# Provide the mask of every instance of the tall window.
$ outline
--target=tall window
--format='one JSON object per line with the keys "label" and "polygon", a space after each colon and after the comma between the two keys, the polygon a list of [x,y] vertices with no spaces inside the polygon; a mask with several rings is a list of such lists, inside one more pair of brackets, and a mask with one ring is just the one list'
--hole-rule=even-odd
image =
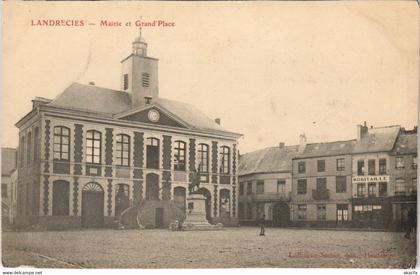
{"label": "tall window", "polygon": [[337,171],[344,171],[345,169],[345,160],[344,158],[340,158],[336,160],[336,165],[337,163],[336,167]]}
{"label": "tall window", "polygon": [[405,181],[404,179],[397,179],[396,181],[395,192],[397,195],[400,194],[404,194],[406,190]]}
{"label": "tall window", "polygon": [[337,204],[337,220],[340,221],[348,221],[348,205],[346,204]]}
{"label": "tall window", "polygon": [[159,169],[159,139],[155,138],[148,138],[147,141],[147,160],[146,167],[149,168]]}
{"label": "tall window", "polygon": [[257,187],[256,192],[257,194],[261,194],[264,193],[264,181],[257,181]]}
{"label": "tall window", "polygon": [[40,154],[39,149],[39,129],[40,128],[36,127],[34,133],[34,161],[40,160],[39,159],[39,152]]}
{"label": "tall window", "polygon": [[412,186],[410,188],[410,192],[412,193],[416,193],[417,191],[417,178],[413,178],[412,181]]}
{"label": "tall window", "polygon": [[379,196],[383,197],[386,196],[387,196],[387,183],[385,182],[380,182],[379,185]]}
{"label": "tall window", "polygon": [[357,163],[357,174],[360,175],[364,175],[365,172],[364,167],[364,160],[359,160]]}
{"label": "tall window", "polygon": [[2,198],[6,198],[8,197],[7,190],[7,186],[8,188],[7,184],[3,184],[5,183],[1,184],[1,196]]}
{"label": "tall window", "polygon": [[19,150],[20,152],[20,165],[23,166],[25,161],[25,138],[26,137],[22,136],[20,142],[20,146]]}
{"label": "tall window", "polygon": [[318,204],[317,207],[317,219],[320,220],[326,220],[326,204]]}
{"label": "tall window", "polygon": [[324,192],[327,188],[327,179],[325,178],[317,178],[316,181],[316,188],[317,192]]}
{"label": "tall window", "polygon": [[124,166],[129,166],[130,158],[130,136],[129,136],[125,134],[118,134],[116,137],[116,149],[115,153],[116,155],[117,165]]}
{"label": "tall window", "polygon": [[375,160],[368,160],[368,175],[375,175]]}
{"label": "tall window", "polygon": [[325,160],[318,160],[317,163],[317,171],[320,172],[325,172]]}
{"label": "tall window", "polygon": [[249,181],[247,183],[247,194],[252,194],[252,183],[253,182]]}
{"label": "tall window", "polygon": [[413,156],[412,159],[412,167],[413,169],[417,169],[417,156]]}
{"label": "tall window", "polygon": [[115,216],[118,217],[123,211],[129,207],[129,185],[125,184],[118,184],[116,185],[115,204]]}
{"label": "tall window", "polygon": [[244,184],[245,183],[241,182],[239,184],[239,195],[243,195],[244,193]]}
{"label": "tall window", "polygon": [[97,164],[101,164],[101,141],[102,139],[100,131],[90,130],[88,131],[87,130],[87,135],[86,156],[86,162],[88,163]]}
{"label": "tall window", "polygon": [[222,146],[221,148],[220,157],[221,155],[221,160],[220,173],[223,174],[229,174],[230,153],[230,151],[229,147],[225,146]]}
{"label": "tall window", "polygon": [[198,147],[198,157],[197,155],[199,162],[199,168],[201,172],[208,173],[209,171],[209,146],[206,144],[199,144]]}
{"label": "tall window", "polygon": [[53,148],[53,152],[54,160],[69,161],[70,144],[69,140],[70,136],[70,132],[69,128],[61,126],[56,126],[55,128],[54,126]]}
{"label": "tall window", "polygon": [[285,180],[277,180],[277,193],[285,193],[286,189],[285,191]]}
{"label": "tall window", "polygon": [[306,211],[307,209],[307,205],[305,204],[302,204],[298,205],[298,219],[301,220],[306,220],[307,215]]}
{"label": "tall window", "polygon": [[33,133],[29,132],[27,140],[27,163],[30,164],[32,160],[31,152],[32,148],[32,134]]}
{"label": "tall window", "polygon": [[302,162],[298,162],[298,173],[305,173],[306,169],[305,162],[301,161]]}
{"label": "tall window", "polygon": [[307,192],[307,183],[306,179],[299,179],[297,185],[297,194],[306,194]]}
{"label": "tall window", "polygon": [[185,171],[185,167],[186,147],[186,143],[182,141],[175,141],[174,144],[174,170],[181,171]]}
{"label": "tall window", "polygon": [[382,175],[386,174],[386,159],[380,159],[379,162],[379,174]]}
{"label": "tall window", "polygon": [[347,185],[346,180],[346,176],[336,176],[336,193],[345,193],[347,191],[346,188]]}
{"label": "tall window", "polygon": [[395,166],[396,169],[403,169],[404,167],[404,158],[402,157],[396,157],[396,161]]}
{"label": "tall window", "polygon": [[366,189],[366,187],[364,183],[359,183],[361,184],[357,184],[357,197],[365,197],[366,193],[365,187]]}
{"label": "tall window", "polygon": [[368,196],[371,197],[376,197],[376,183],[369,183],[368,186]]}

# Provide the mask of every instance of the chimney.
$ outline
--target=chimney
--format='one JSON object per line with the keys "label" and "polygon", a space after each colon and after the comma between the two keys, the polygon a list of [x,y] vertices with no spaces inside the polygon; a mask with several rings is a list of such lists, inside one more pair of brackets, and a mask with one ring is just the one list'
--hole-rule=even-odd
{"label": "chimney", "polygon": [[[361,125],[357,125],[357,140],[359,141],[363,138],[367,136],[368,132],[368,127],[366,122],[365,120],[363,126]],[[373,125],[371,128],[373,129]]]}
{"label": "chimney", "polygon": [[303,134],[300,134],[299,139],[299,143],[298,152],[299,154],[303,153],[304,149],[305,151],[307,140],[306,136],[303,132]]}
{"label": "chimney", "polygon": [[90,84],[88,85],[95,86],[95,82],[92,81],[88,83]]}
{"label": "chimney", "polygon": [[279,148],[282,149],[285,147],[285,143],[283,142],[279,142]]}
{"label": "chimney", "polygon": [[214,121],[219,125],[221,125],[221,119],[220,118],[216,118]]}
{"label": "chimney", "polygon": [[151,104],[152,100],[152,97],[148,96],[146,96],[145,98],[144,96],[145,102],[146,106],[147,104]]}

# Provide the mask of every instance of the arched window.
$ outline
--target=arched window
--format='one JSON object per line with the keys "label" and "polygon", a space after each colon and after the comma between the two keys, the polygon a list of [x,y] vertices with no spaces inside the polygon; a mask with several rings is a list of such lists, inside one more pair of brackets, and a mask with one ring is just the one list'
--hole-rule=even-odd
{"label": "arched window", "polygon": [[27,140],[27,146],[26,151],[27,149],[27,163],[30,164],[32,160],[31,152],[32,146],[32,134],[33,133],[29,132]]}
{"label": "arched window", "polygon": [[147,160],[146,167],[148,168],[159,169],[159,139],[153,138],[148,138],[147,141],[147,147],[146,151],[147,155]]}
{"label": "arched window", "polygon": [[38,161],[39,159],[39,129],[40,128],[36,127],[34,133],[34,161]]}
{"label": "arched window", "polygon": [[199,169],[201,172],[208,173],[209,171],[209,146],[206,144],[199,144],[198,147],[198,152],[197,150],[198,156],[197,156],[199,163]]}
{"label": "arched window", "polygon": [[101,132],[93,130],[88,130],[87,133],[86,155],[86,162],[88,163],[97,164],[101,164],[101,142],[102,140],[101,135],[102,137]]}
{"label": "arched window", "polygon": [[115,216],[118,217],[123,211],[129,207],[129,186],[126,184],[117,184],[116,186],[115,205]]}
{"label": "arched window", "polygon": [[129,166],[130,160],[130,136],[129,136],[125,134],[118,134],[116,138],[116,153],[117,165],[124,166]]}
{"label": "arched window", "polygon": [[60,180],[58,180],[53,182],[53,197],[52,214],[55,215],[69,215],[69,183],[66,181]]}
{"label": "arched window", "polygon": [[70,143],[69,141],[70,137],[70,132],[69,128],[61,126],[58,126],[54,127],[53,149],[53,154],[54,160],[69,161]]}
{"label": "arched window", "polygon": [[401,179],[396,179],[396,183],[395,190],[396,195],[400,194],[404,194],[406,191],[406,189],[405,180],[400,178]]}
{"label": "arched window", "polygon": [[185,163],[186,143],[182,141],[175,141],[174,144],[174,170],[181,171],[185,171]]}
{"label": "arched window", "polygon": [[230,148],[226,146],[222,146],[221,149],[220,155],[221,159],[220,168],[220,173],[223,174],[229,174],[229,170],[230,166],[229,167],[230,159]]}

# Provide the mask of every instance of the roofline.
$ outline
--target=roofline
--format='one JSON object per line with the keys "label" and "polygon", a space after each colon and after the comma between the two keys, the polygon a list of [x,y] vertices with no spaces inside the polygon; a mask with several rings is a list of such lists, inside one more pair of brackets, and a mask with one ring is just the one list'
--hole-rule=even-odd
{"label": "roofline", "polygon": [[[132,53],[131,54],[127,56],[127,57],[120,61],[122,62],[119,63],[122,63],[128,59],[133,56],[137,56],[139,55],[136,55]],[[142,58],[149,59],[153,60],[158,61],[159,59],[151,57],[146,56],[138,56],[141,57]]]}
{"label": "roofline", "polygon": [[297,156],[292,158],[292,160],[299,159],[307,159],[314,158],[329,157],[340,156],[344,156],[348,155],[350,156],[353,154],[351,153],[343,153],[339,154],[323,155],[307,156]]}
{"label": "roofline", "polygon": [[[232,132],[223,132],[215,130],[208,130],[210,131],[195,129],[185,129],[177,127],[165,126],[157,125],[153,125],[137,122],[115,119],[111,117],[107,117],[105,118],[96,116],[89,114],[84,115],[79,112],[77,113],[65,112],[68,111],[74,111],[63,108],[59,108],[52,106],[41,106],[43,112],[47,115],[56,116],[73,116],[82,117],[78,119],[86,119],[97,120],[101,121],[106,120],[106,123],[110,123],[132,127],[136,127],[147,128],[160,131],[171,130],[172,132],[183,133],[186,131],[209,136],[221,136],[227,139],[237,139],[243,135]],[[71,117],[64,117],[69,118]]]}
{"label": "roofline", "polygon": [[37,106],[39,107],[35,108],[30,111],[25,115],[18,121],[14,124],[17,128],[19,128],[30,119],[31,119],[34,114],[38,113],[38,108],[41,106]]}
{"label": "roofline", "polygon": [[292,170],[278,170],[276,171],[268,171],[260,172],[256,171],[258,172],[254,172],[243,174],[239,174],[238,172],[238,177],[245,176],[247,176],[257,174],[267,174],[284,173],[292,173]]}

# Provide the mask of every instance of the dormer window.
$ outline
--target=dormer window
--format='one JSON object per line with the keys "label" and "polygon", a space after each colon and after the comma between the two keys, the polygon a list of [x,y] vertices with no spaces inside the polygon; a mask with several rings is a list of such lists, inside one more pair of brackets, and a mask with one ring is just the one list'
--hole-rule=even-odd
{"label": "dormer window", "polygon": [[148,73],[143,73],[142,76],[142,86],[145,87],[149,87],[150,81],[150,74]]}

